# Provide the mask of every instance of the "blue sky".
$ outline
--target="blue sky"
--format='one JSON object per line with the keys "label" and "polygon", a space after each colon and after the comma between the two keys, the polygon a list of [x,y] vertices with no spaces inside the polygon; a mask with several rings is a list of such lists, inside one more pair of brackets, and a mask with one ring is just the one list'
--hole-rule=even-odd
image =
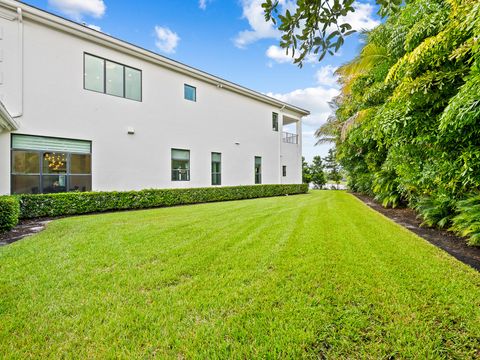
{"label": "blue sky", "polygon": [[[329,116],[328,102],[338,91],[333,72],[335,68],[354,57],[361,45],[357,35],[351,36],[338,55],[328,57],[320,63],[312,59],[301,69],[294,65],[278,46],[278,32],[272,24],[265,23],[261,6],[262,0],[141,0],[131,1],[97,0],[26,0],[29,4],[73,20],[85,23],[106,33],[228,80],[310,110],[313,114],[305,119],[303,129],[304,141],[303,152],[308,161],[315,155],[325,156],[329,146],[314,146],[313,132]],[[372,0],[357,0],[355,12],[348,15],[347,21],[357,30],[370,29],[378,24],[379,20]],[[284,8],[293,6],[293,0],[279,0]]]}

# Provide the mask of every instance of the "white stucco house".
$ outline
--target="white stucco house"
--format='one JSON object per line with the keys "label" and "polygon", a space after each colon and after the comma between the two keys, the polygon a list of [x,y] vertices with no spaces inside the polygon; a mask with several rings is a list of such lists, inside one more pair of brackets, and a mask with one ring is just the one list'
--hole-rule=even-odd
{"label": "white stucco house", "polygon": [[[0,194],[101,190],[135,190],[149,188],[195,187],[264,184],[301,183],[302,143],[301,121],[309,112],[151,52],[79,24],[16,1],[0,0]],[[282,131],[286,125],[295,130],[288,133]]]}

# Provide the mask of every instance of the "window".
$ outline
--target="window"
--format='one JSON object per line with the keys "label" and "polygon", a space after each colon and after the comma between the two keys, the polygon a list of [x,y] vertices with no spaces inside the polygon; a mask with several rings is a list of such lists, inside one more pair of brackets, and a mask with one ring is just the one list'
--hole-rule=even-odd
{"label": "window", "polygon": [[279,128],[278,123],[278,114],[276,113],[272,113],[272,127],[273,131],[277,131],[277,133]]}
{"label": "window", "polygon": [[190,150],[172,149],[172,181],[190,181]]}
{"label": "window", "polygon": [[124,66],[108,61],[106,61],[105,70],[106,68],[106,93],[115,96],[124,97]]}
{"label": "window", "polygon": [[85,89],[138,101],[141,101],[141,71],[118,63],[85,53],[84,56],[84,87]]}
{"label": "window", "polygon": [[261,166],[262,158],[257,156],[255,158],[255,165],[254,169],[255,177],[255,184],[260,184],[262,183],[261,172]]}
{"label": "window", "polygon": [[221,153],[218,153],[212,152],[212,166],[211,164],[212,185],[221,185]]}
{"label": "window", "polygon": [[131,68],[125,66],[125,97],[133,100],[140,101],[142,100],[141,95],[141,71]]}
{"label": "window", "polygon": [[104,86],[104,72],[105,68],[104,64],[104,60],[87,54],[84,54],[84,85],[85,89],[91,90],[103,93],[105,91]]}
{"label": "window", "polygon": [[49,193],[73,191],[91,191],[91,143],[88,141],[53,138],[13,134],[12,139],[11,186],[12,194],[37,193]]}
{"label": "window", "polygon": [[287,166],[283,165],[282,168],[282,173],[283,177],[286,177],[287,175]]}
{"label": "window", "polygon": [[184,97],[187,101],[188,100],[196,102],[196,88],[192,86],[185,84],[184,85]]}

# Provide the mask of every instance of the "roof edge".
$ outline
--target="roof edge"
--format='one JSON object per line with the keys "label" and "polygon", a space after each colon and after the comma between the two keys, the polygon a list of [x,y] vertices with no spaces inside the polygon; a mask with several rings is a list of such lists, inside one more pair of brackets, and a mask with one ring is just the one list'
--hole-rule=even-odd
{"label": "roof edge", "polygon": [[8,131],[13,131],[18,130],[19,127],[17,123],[14,119],[10,114],[2,102],[0,100],[0,128],[4,128]]}
{"label": "roof edge", "polygon": [[0,0],[0,4],[12,10],[16,10],[16,8],[21,8],[23,17],[84,39],[89,40],[110,48],[150,62],[177,72],[182,73],[222,88],[257,100],[305,116],[310,114],[310,111],[301,108],[287,103],[221,78],[158,54],[112,36],[85,26],[73,21],[21,2],[13,0]]}

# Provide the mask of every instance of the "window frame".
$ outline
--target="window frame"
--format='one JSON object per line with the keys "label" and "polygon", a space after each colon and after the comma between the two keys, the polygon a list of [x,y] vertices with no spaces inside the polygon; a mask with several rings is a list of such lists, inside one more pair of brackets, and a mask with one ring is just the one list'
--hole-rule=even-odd
{"label": "window frame", "polygon": [[[211,152],[211,185],[214,186],[218,186],[222,184],[222,153],[220,152]],[[220,171],[218,172],[214,172],[213,169],[214,163],[216,163],[220,164],[219,167]],[[218,154],[220,157],[220,161],[215,161],[213,160],[213,156],[214,154]],[[213,178],[214,180],[214,175],[219,176],[219,182],[216,184],[214,184]]]}
{"label": "window frame", "polygon": [[[196,103],[197,101],[197,87],[190,85],[186,83],[184,83],[184,100],[191,101]],[[186,87],[191,88],[194,90],[194,99],[188,99],[186,96]]]}
{"label": "window frame", "polygon": [[[83,89],[89,91],[93,92],[107,95],[119,98],[122,98],[130,100],[139,102],[143,102],[143,71],[140,69],[106,58],[87,52],[83,52]],[[101,60],[103,61],[103,92],[91,89],[86,88],[85,79],[85,73],[86,57],[87,55]],[[106,63],[107,61],[118,65],[123,67],[123,96],[107,93],[107,74]],[[126,97],[126,68],[134,70],[139,71],[140,75],[140,98],[139,100]]]}
{"label": "window frame", "polygon": [[275,112],[272,112],[272,130],[276,132],[280,131],[279,130],[279,114]]}
{"label": "window frame", "polygon": [[[171,152],[170,156],[171,160],[171,181],[177,182],[178,181],[182,182],[185,181],[190,181],[191,179],[191,154],[189,149],[173,148],[171,148]],[[178,179],[178,180],[173,178],[173,172],[178,170],[173,169],[173,161],[179,159],[174,159],[173,156],[173,150],[186,151],[188,152],[188,169],[186,170],[187,172],[187,178],[186,180],[182,180]]]}
{"label": "window frame", "polygon": [[[40,136],[46,138],[64,140],[75,140],[87,142],[90,144],[90,149],[89,153],[73,152],[63,151],[61,152],[67,154],[67,168],[65,174],[45,173],[43,169],[43,160],[45,153],[51,153],[56,151],[46,150],[35,150],[24,148],[12,148],[13,140],[13,136],[17,135],[37,137],[37,135],[23,134],[19,134],[15,133],[10,135],[10,194],[15,194],[13,190],[13,177],[19,175],[38,177],[39,190],[38,194],[48,194],[43,191],[44,187],[44,176],[49,176],[62,175],[66,176],[66,192],[73,192],[70,188],[70,176],[84,176],[90,178],[90,189],[85,192],[92,191],[93,177],[93,164],[92,141],[72,138],[64,138],[48,136]],[[39,173],[32,174],[26,173],[17,173],[13,171],[14,161],[14,151],[21,151],[38,154],[39,158]],[[90,155],[90,174],[71,174],[71,155]]]}
{"label": "window frame", "polygon": [[[254,183],[257,184],[262,184],[262,157],[260,156],[255,156],[254,159]],[[257,174],[256,169],[257,171],[257,159],[260,159],[260,169],[259,173]],[[257,180],[257,176],[258,175],[258,182]]]}

